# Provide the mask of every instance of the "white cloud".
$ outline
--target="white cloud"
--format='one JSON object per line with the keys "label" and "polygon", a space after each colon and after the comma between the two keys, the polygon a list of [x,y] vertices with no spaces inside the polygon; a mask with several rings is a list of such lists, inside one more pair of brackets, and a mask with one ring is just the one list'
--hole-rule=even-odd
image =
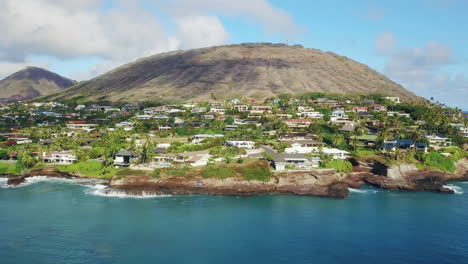
{"label": "white cloud", "polygon": [[[271,34],[278,34],[290,36],[294,36],[301,33],[303,29],[299,27],[288,13],[271,5],[267,0],[238,0],[234,1],[230,0],[171,0],[166,7],[173,15],[180,16],[205,15],[214,13],[223,15],[239,17],[261,25],[265,31]],[[155,2],[162,2],[160,0]]]}
{"label": "white cloud", "polygon": [[19,71],[27,67],[28,66],[32,66],[44,68],[48,69],[48,64],[44,62],[36,62],[26,61],[22,63],[20,63],[0,62],[0,80],[15,72]]}
{"label": "white cloud", "polygon": [[[168,5],[167,1],[119,0],[112,1],[112,6],[104,6],[110,1],[100,0],[62,1],[57,0],[0,0],[0,34],[3,38],[0,42],[0,63],[12,63],[18,65],[26,62],[28,57],[42,55],[66,60],[71,58],[94,57],[101,58],[103,62],[86,73],[78,73],[74,75],[93,77],[116,66],[129,62],[141,57],[172,50],[202,47],[224,44],[230,38],[228,33],[216,15],[229,15],[245,18],[261,25],[266,30],[273,32],[292,32],[298,27],[287,13],[274,7],[265,0],[240,0],[236,1],[216,0],[174,0]],[[163,24],[156,13],[147,8],[151,1],[155,10],[165,12]],[[168,33],[165,26],[169,23],[169,28],[175,27],[174,33]]]}
{"label": "white cloud", "polygon": [[387,55],[391,53],[395,48],[396,46],[397,40],[395,36],[392,32],[388,31],[377,36],[375,46],[375,53],[378,55]]}
{"label": "white cloud", "polygon": [[219,45],[224,43],[229,39],[229,35],[226,31],[221,23],[217,17],[203,16],[187,16],[185,17],[181,17],[176,20],[177,24],[177,28],[176,38],[180,43],[180,47],[184,49],[187,48],[195,48],[204,47],[212,45]]}
{"label": "white cloud", "polygon": [[384,67],[384,74],[401,84],[418,95],[428,98],[433,97],[437,100],[452,106],[462,107],[468,109],[468,103],[465,98],[468,98],[468,79],[462,74],[449,74],[444,71],[445,67],[456,63],[452,49],[449,47],[434,41],[430,41],[420,48],[408,48],[402,49],[390,55]]}

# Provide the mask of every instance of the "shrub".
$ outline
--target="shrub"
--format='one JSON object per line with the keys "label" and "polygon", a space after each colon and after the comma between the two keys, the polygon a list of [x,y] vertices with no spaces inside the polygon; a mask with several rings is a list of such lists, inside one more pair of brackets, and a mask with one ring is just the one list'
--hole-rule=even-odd
{"label": "shrub", "polygon": [[63,172],[78,173],[88,176],[100,177],[107,176],[111,176],[109,171],[103,171],[104,166],[103,165],[100,161],[92,160],[88,160],[90,161],[81,162],[69,165],[56,165],[57,169]]}
{"label": "shrub", "polygon": [[437,152],[430,152],[426,157],[426,159],[424,165],[426,168],[440,170],[446,172],[453,172],[457,169],[456,168],[454,161],[450,157],[446,157],[441,154]]}
{"label": "shrub", "polygon": [[235,171],[230,168],[226,167],[207,166],[203,171],[202,176],[204,178],[210,178],[214,177],[220,179],[225,179],[231,177],[232,177],[235,175]]}
{"label": "shrub", "polygon": [[266,167],[259,165],[255,165],[257,166],[242,168],[242,174],[245,180],[252,181],[250,180],[265,181],[269,181],[270,179],[271,174],[270,170]]}
{"label": "shrub", "polygon": [[326,168],[330,168],[334,169],[339,172],[349,173],[352,172],[352,164],[350,163],[352,162],[335,159],[326,164]]}
{"label": "shrub", "polygon": [[16,171],[16,167],[13,165],[5,163],[0,163],[0,174],[14,174],[18,171]]}

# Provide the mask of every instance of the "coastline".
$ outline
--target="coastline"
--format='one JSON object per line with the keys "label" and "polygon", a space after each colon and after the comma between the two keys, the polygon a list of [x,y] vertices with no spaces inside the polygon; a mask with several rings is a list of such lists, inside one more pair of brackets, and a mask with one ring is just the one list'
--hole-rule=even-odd
{"label": "coastline", "polygon": [[277,195],[286,194],[293,195],[327,197],[344,199],[349,195],[349,188],[359,189],[364,185],[369,185],[383,189],[411,191],[424,191],[446,193],[455,193],[455,191],[446,184],[451,181],[468,181],[468,159],[464,158],[456,163],[458,169],[453,173],[449,173],[432,170],[421,170],[410,164],[403,164],[387,167],[375,161],[371,162],[360,162],[353,168],[353,172],[346,174],[339,173],[332,169],[326,169],[298,172],[286,172],[274,174],[269,181],[248,181],[237,178],[218,179],[197,177],[186,177],[182,176],[163,178],[158,178],[143,176],[129,176],[122,178],[114,177],[110,179],[105,179],[58,171],[55,167],[46,167],[41,169],[29,171],[21,175],[8,177],[7,185],[16,186],[24,182],[27,178],[37,176],[45,176],[53,178],[78,179],[99,179],[108,187],[108,191],[113,191],[130,195],[209,195],[232,196]]}

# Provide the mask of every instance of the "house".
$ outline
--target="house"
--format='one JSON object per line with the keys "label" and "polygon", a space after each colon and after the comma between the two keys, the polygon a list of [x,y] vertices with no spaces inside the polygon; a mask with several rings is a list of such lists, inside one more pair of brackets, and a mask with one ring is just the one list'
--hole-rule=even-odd
{"label": "house", "polygon": [[206,107],[195,107],[191,109],[191,113],[194,114],[205,113],[207,111]]}
{"label": "house", "polygon": [[229,146],[240,148],[242,148],[253,149],[255,146],[255,142],[251,141],[233,140],[228,140],[230,141],[226,141],[226,145]]}
{"label": "house", "polygon": [[19,145],[24,144],[28,144],[32,143],[32,141],[29,137],[21,136],[23,137],[19,136],[14,136],[16,137],[12,137],[8,138],[8,141],[12,141]]}
{"label": "house", "polygon": [[373,116],[374,115],[368,112],[358,112],[357,114],[359,118],[364,119],[368,118],[372,118]]}
{"label": "house", "polygon": [[314,134],[308,133],[301,133],[294,132],[290,133],[281,133],[279,136],[279,140],[281,141],[285,141],[302,140],[311,140],[316,138]]}
{"label": "house", "polygon": [[366,107],[356,106],[352,108],[352,111],[357,113],[362,112],[366,112],[368,111],[368,107]]}
{"label": "house", "polygon": [[246,105],[235,105],[233,108],[239,112],[245,112],[249,111],[249,107]]}
{"label": "house", "polygon": [[384,99],[391,101],[394,103],[398,104],[401,103],[400,97],[384,97]]}
{"label": "house", "polygon": [[72,151],[55,151],[47,153],[43,153],[43,161],[47,163],[50,163],[62,165],[66,165],[75,163],[77,160],[76,154],[75,156]]}
{"label": "house", "polygon": [[291,119],[293,117],[292,114],[277,114],[276,116],[277,118],[286,119]]}
{"label": "house", "polygon": [[313,120],[311,119],[289,119],[285,121],[285,124],[291,128],[305,128],[309,127],[309,125],[313,123]]}
{"label": "house", "polygon": [[426,138],[428,141],[430,146],[437,150],[437,149],[446,148],[452,146],[452,141],[450,138],[442,137],[434,135],[427,135]]}
{"label": "house", "polygon": [[305,106],[299,106],[298,108],[298,112],[307,112],[314,111],[314,108],[313,107]]}
{"label": "house", "polygon": [[362,104],[373,105],[375,104],[375,100],[371,99],[362,99],[361,102]]}
{"label": "house", "polygon": [[205,139],[211,138],[215,138],[224,137],[224,135],[220,134],[212,134],[214,135],[208,134],[197,134],[192,137],[192,143],[194,144],[198,144],[202,143]]}
{"label": "house", "polygon": [[201,115],[200,118],[202,119],[206,119],[211,120],[215,118],[216,117],[212,114],[204,114],[206,115]]}
{"label": "house", "polygon": [[252,119],[258,119],[262,118],[262,114],[260,113],[253,113],[251,112],[248,116],[247,118]]}
{"label": "house", "polygon": [[305,117],[319,119],[323,118],[323,114],[322,114],[319,112],[301,112],[297,114],[300,115],[298,116]]}
{"label": "house", "polygon": [[196,151],[180,153],[179,155],[183,157],[186,163],[188,163],[193,167],[203,166],[207,165],[211,156],[208,150],[204,150],[200,151]]}
{"label": "house", "polygon": [[118,128],[120,127],[124,129],[125,131],[129,131],[133,129],[134,127],[133,123],[124,121],[124,122],[117,123],[115,126]]}
{"label": "house", "polygon": [[224,130],[227,131],[233,131],[237,130],[238,126],[239,125],[234,125],[234,124],[232,125],[226,125]]}
{"label": "house", "polygon": [[396,112],[389,111],[391,112],[387,112],[387,116],[390,117],[392,117],[396,115],[396,116],[401,117],[405,117],[409,118],[412,116],[408,113],[404,113]]}
{"label": "house", "polygon": [[428,144],[425,142],[417,142],[414,147],[417,152],[422,152],[427,153],[428,149]]}
{"label": "house", "polygon": [[239,104],[240,104],[244,101],[241,99],[232,99],[230,102],[230,104],[236,105]]}
{"label": "house", "polygon": [[125,104],[125,105],[121,107],[121,111],[130,111],[136,110],[140,109],[136,106],[132,104]]}
{"label": "house", "polygon": [[308,157],[303,154],[292,154],[285,153],[281,154],[277,154],[273,161],[273,165],[276,171],[283,171],[289,168],[296,170],[311,170],[319,167],[320,162],[320,158],[316,157]]}
{"label": "house", "polygon": [[321,152],[322,154],[327,155],[331,155],[333,159],[339,159],[344,160],[349,158],[350,157],[350,153],[346,151],[337,149],[335,148],[323,148]]}
{"label": "house", "polygon": [[117,168],[129,167],[130,166],[132,161],[137,159],[138,155],[135,153],[130,151],[124,150],[119,150],[114,156],[114,166]]}
{"label": "house", "polygon": [[88,132],[89,132],[97,128],[98,125],[96,124],[90,124],[86,123],[86,121],[81,120],[79,121],[71,121],[65,126],[68,128],[72,130],[84,130]]}
{"label": "house", "polygon": [[304,154],[313,152],[318,151],[319,147],[325,145],[321,142],[314,140],[297,140],[295,141],[283,141],[289,146],[283,151],[286,153],[299,153]]}
{"label": "house", "polygon": [[262,111],[260,112],[271,111],[272,109],[272,107],[270,106],[252,106],[252,110],[255,111]]}
{"label": "house", "polygon": [[183,156],[176,154],[161,154],[161,155],[153,157],[153,164],[154,164],[156,168],[163,168],[170,167],[174,164],[181,164],[185,162],[185,158]]}
{"label": "house", "polygon": [[372,107],[373,111],[377,111],[378,112],[382,111],[386,111],[386,107],[382,105],[378,104],[374,104],[376,105],[372,105]]}
{"label": "house", "polygon": [[348,120],[349,118],[349,116],[342,110],[336,110],[331,113],[330,119],[333,120]]}
{"label": "house", "polygon": [[226,110],[224,107],[211,107],[211,110],[209,110],[213,113],[217,113],[223,115],[225,114]]}
{"label": "house", "polygon": [[148,120],[152,119],[152,116],[147,114],[143,114],[145,115],[137,115],[131,118],[134,118],[132,119],[143,120]]}

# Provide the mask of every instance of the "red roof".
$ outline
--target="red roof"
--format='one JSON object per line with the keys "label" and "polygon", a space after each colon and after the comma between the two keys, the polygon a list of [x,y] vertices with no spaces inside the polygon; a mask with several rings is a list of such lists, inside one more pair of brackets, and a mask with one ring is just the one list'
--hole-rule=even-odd
{"label": "red roof", "polygon": [[70,121],[70,123],[77,124],[82,124],[87,122],[84,120],[77,120],[75,121]]}

